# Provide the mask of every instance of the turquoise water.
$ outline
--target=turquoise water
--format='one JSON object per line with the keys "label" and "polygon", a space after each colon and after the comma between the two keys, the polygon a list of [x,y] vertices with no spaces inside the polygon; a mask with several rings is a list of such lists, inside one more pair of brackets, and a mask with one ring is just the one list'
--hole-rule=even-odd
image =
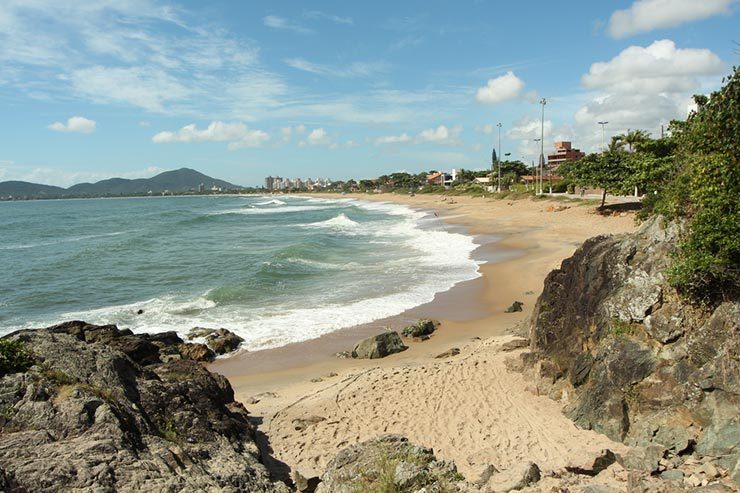
{"label": "turquoise water", "polygon": [[245,337],[247,349],[274,347],[320,336],[328,332],[390,316],[432,300],[435,293],[449,289],[455,283],[478,276],[478,263],[470,257],[476,246],[471,237],[446,231],[435,216],[397,205],[342,199],[320,199],[304,197],[222,196],[5,202],[0,204],[0,334],[20,328],[47,326],[71,318],[96,323],[112,323],[138,331],[156,332],[173,329],[183,334],[194,326],[225,327]]}

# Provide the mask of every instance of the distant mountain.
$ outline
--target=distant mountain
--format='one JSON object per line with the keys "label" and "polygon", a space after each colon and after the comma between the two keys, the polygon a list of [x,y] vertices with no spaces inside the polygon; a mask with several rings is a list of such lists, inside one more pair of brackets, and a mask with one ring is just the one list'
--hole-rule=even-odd
{"label": "distant mountain", "polygon": [[39,198],[58,197],[67,191],[63,188],[59,187],[33,183],[22,181],[6,181],[0,183],[0,198],[9,196],[18,197],[22,197],[26,196]]}
{"label": "distant mountain", "polygon": [[182,168],[177,170],[164,172],[147,179],[135,179],[113,178],[104,180],[94,183],[82,183],[74,185],[66,189],[58,187],[19,181],[12,181],[0,182],[0,198],[48,198],[120,196],[148,194],[149,192],[159,194],[165,191],[173,193],[179,193],[198,190],[201,184],[207,191],[213,187],[224,189],[241,189],[242,187],[222,180],[216,179],[191,169]]}

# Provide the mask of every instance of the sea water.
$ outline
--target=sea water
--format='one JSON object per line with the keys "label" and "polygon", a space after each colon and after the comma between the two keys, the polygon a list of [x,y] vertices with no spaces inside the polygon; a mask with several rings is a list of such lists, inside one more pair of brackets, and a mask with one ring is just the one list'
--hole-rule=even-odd
{"label": "sea water", "polygon": [[477,277],[479,264],[471,255],[477,246],[472,237],[449,231],[433,214],[393,204],[348,199],[243,195],[0,202],[0,335],[21,328],[36,328],[74,319],[100,324],[110,323],[139,332],[176,331],[184,335],[193,326],[230,329],[245,339],[244,348],[251,350],[274,347],[314,338],[332,331],[399,314],[408,309],[433,300],[435,294],[450,289],[454,284]]}

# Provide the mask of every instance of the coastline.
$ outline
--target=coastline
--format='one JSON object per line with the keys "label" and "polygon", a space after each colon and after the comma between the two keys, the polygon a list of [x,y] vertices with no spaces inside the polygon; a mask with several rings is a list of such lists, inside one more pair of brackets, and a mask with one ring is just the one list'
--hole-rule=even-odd
{"label": "coastline", "polygon": [[[464,386],[480,384],[487,388],[492,375],[483,372],[476,378],[467,374],[468,366],[491,358],[497,361],[496,378],[503,378],[501,392],[508,393],[508,386],[519,386],[517,402],[537,398],[536,408],[546,413],[552,429],[561,428],[566,435],[571,432],[578,436],[575,440],[593,443],[593,447],[617,446],[601,435],[576,429],[559,411],[559,404],[546,398],[520,394],[528,384],[518,376],[505,371],[502,356],[491,353],[513,331],[526,332],[526,325],[547,274],[575,251],[585,239],[596,235],[629,232],[636,229],[633,215],[603,216],[593,213],[594,207],[585,203],[530,199],[511,201],[477,197],[405,196],[389,194],[355,194],[336,197],[399,203],[413,208],[436,211],[443,220],[483,239],[482,254],[505,252],[499,260],[481,265],[479,278],[458,284],[448,291],[437,295],[432,303],[415,308],[395,317],[363,326],[344,329],[314,340],[218,360],[208,368],[227,377],[234,389],[237,400],[243,402],[268,438],[276,459],[291,464],[306,476],[317,472],[341,446],[385,432],[403,433],[422,445],[433,447],[443,459],[456,460],[463,474],[468,474],[473,455],[489,450],[486,460],[503,465],[508,458],[484,446],[480,438],[463,441],[453,433],[440,440],[412,424],[424,416],[430,392],[411,393],[404,405],[406,419],[381,420],[384,411],[370,404],[405,396],[407,386],[424,387],[416,371],[433,369],[437,372],[452,360],[439,360],[434,357],[455,346],[462,350],[461,367],[467,371]],[[443,323],[432,338],[424,342],[406,342],[409,350],[378,360],[338,359],[333,353],[351,349],[358,339],[381,332],[386,324],[399,331],[408,321],[421,317],[437,318]],[[365,406],[355,405],[350,413],[328,408],[339,404],[339,392],[351,386],[369,399]],[[323,422],[308,430],[294,431],[291,422],[321,409],[332,429],[324,430]],[[443,413],[436,405],[434,418],[454,422],[455,407]],[[514,300],[525,302],[522,313],[503,313]],[[391,389],[377,385],[404,376],[403,384]],[[589,447],[573,443],[571,456],[589,452]],[[541,457],[539,461],[547,467],[558,467],[558,459]],[[287,445],[298,439],[297,432],[305,445],[297,447]],[[372,381],[361,383],[369,375],[376,375]],[[529,448],[536,451],[537,447],[530,442]]]}

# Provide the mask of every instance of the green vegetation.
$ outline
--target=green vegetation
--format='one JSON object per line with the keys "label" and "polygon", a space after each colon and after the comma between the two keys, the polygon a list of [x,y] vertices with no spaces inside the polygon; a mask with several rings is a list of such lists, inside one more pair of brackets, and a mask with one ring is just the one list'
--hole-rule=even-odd
{"label": "green vegetation", "polygon": [[643,208],[638,217],[642,219],[658,214],[685,223],[686,230],[676,250],[674,265],[670,273],[670,283],[683,295],[701,303],[712,304],[727,299],[736,299],[740,293],[740,96],[740,69],[736,68],[721,90],[709,96],[695,96],[697,108],[685,122],[673,121],[670,126],[671,136],[652,140],[644,131],[634,131],[615,137],[607,150],[599,154],[592,154],[579,161],[562,166],[560,172],[576,184],[603,188],[602,208],[607,192],[628,193],[635,189],[645,194]]}
{"label": "green vegetation", "polygon": [[0,339],[0,377],[12,373],[24,372],[35,363],[31,352],[23,342],[7,339]]}
{"label": "green vegetation", "polygon": [[676,147],[670,178],[664,187],[648,205],[652,212],[686,220],[687,230],[679,245],[670,279],[672,284],[681,292],[705,303],[737,298],[740,291],[740,69],[736,68],[724,87],[709,97],[700,96],[694,97],[699,109],[684,122],[673,122],[673,130]]}

